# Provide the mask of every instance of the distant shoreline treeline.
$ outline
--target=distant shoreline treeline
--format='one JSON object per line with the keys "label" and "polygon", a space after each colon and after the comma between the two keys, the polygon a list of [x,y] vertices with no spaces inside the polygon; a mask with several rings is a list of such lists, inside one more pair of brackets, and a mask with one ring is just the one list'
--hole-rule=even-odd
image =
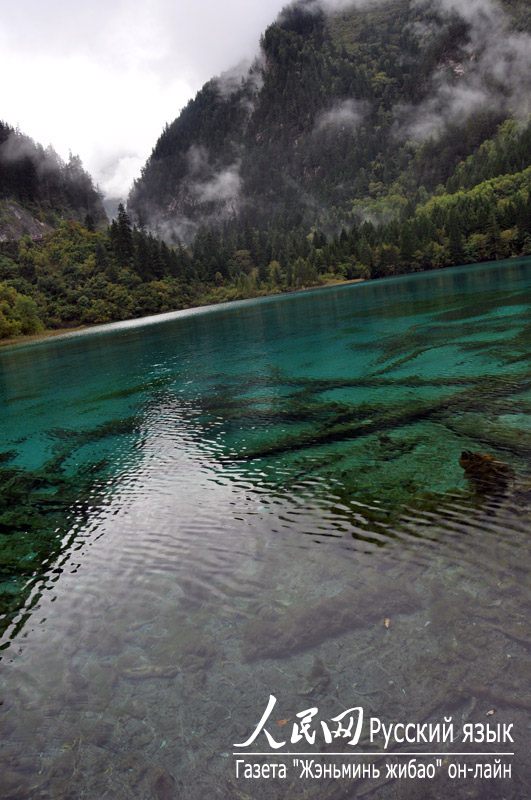
{"label": "distant shoreline treeline", "polygon": [[192,248],[170,247],[147,232],[133,226],[123,206],[110,226],[101,231],[75,221],[65,221],[37,242],[27,237],[0,245],[0,339],[87,324],[105,323],[201,305],[326,284],[334,280],[381,277],[531,254],[531,167],[521,172],[488,180],[470,189],[436,195],[417,207],[412,214],[378,226],[368,220],[331,238],[318,230],[308,234],[261,230],[239,225],[199,231]]}
{"label": "distant shoreline treeline", "polygon": [[[165,128],[129,197],[128,214],[123,207],[109,227],[99,193],[75,156],[66,162],[7,125],[0,122],[0,239],[11,240],[0,243],[0,338],[112,321],[359,278],[369,279],[531,254],[531,122],[528,112],[531,17],[526,0],[505,0],[486,17],[478,6],[465,16],[445,4],[393,1],[327,14],[304,2],[295,2],[263,33],[260,58],[249,70],[209,81],[174,122]],[[188,243],[169,245],[175,235]],[[167,237],[166,243],[152,235],[155,230]]]}

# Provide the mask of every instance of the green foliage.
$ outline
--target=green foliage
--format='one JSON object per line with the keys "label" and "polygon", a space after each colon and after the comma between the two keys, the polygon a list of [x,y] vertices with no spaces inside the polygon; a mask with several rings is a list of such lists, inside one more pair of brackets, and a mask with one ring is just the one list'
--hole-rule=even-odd
{"label": "green foliage", "polygon": [[[466,262],[524,254],[530,250],[528,168],[531,161],[531,125],[510,118],[503,103],[486,104],[484,110],[449,121],[421,142],[409,140],[402,129],[400,110],[429,108],[437,85],[458,86],[470,60],[468,23],[456,13],[443,11],[439,5],[396,0],[350,8],[334,14],[316,12],[316,4],[299,1],[287,8],[262,36],[263,60],[232,86],[222,80],[209,82],[173,123],[165,128],[130,197],[130,213],[155,226],[162,219],[169,228],[176,217],[196,231],[190,251],[190,278],[222,288],[233,282],[240,293],[315,285],[331,274],[336,277],[381,276]],[[236,164],[242,184],[237,204],[224,203],[223,198],[203,200],[196,186],[207,185]],[[503,0],[511,26],[529,31],[531,22],[525,0]]]}
{"label": "green foliage", "polygon": [[401,220],[393,217],[376,225],[370,220],[343,230],[334,238],[317,231],[305,236],[302,229],[281,231],[273,224],[266,230],[228,225],[220,229],[205,229],[199,233],[193,248],[171,247],[133,226],[122,207],[116,220],[106,231],[94,231],[74,221],[63,221],[55,231],[37,242],[27,237],[5,246],[0,258],[0,333],[1,339],[50,328],[99,323],[164,312],[194,305],[238,299],[277,291],[319,285],[333,279],[380,277],[456,264],[531,254],[531,166],[523,171],[486,180],[469,189],[437,194],[409,209],[404,206]]}
{"label": "green foliage", "polygon": [[[466,71],[470,40],[469,22],[435,4],[392,0],[326,15],[302,0],[287,8],[262,36],[263,61],[231,87],[212,80],[163,133],[130,197],[130,211],[146,220],[179,217],[199,228],[191,249],[191,272],[198,280],[224,287],[233,282],[242,293],[314,285],[331,275],[341,278],[375,277],[529,253],[531,238],[528,170],[531,160],[531,125],[507,117],[507,106],[500,102],[445,124],[421,142],[398,135],[404,110],[429,108],[437,85],[457,86]],[[227,212],[226,203],[198,199],[197,184],[212,179],[237,162],[243,202]],[[529,31],[531,22],[525,0],[502,0],[511,26]]]}
{"label": "green foliage", "polygon": [[33,299],[16,291],[13,287],[5,283],[0,283],[0,339],[25,334],[33,334],[42,330],[43,326],[38,315],[37,305]]}
{"label": "green foliage", "polygon": [[[173,123],[165,128],[130,196],[130,209],[141,221],[154,224],[177,217],[189,224],[212,224],[234,217],[234,206],[221,195],[216,199],[211,191],[206,199],[196,190],[236,164],[245,202],[239,206],[238,221],[260,230],[274,220],[275,228],[285,231],[304,224],[308,229],[317,221],[329,231],[346,222],[353,201],[386,196],[392,183],[404,176],[408,190],[423,184],[429,189],[446,182],[457,164],[493,133],[501,119],[493,111],[475,115],[464,134],[460,126],[446,135],[443,157],[433,159],[434,144],[418,151],[397,135],[396,108],[421,104],[433,90],[433,83],[443,63],[460,59],[468,34],[467,25],[454,14],[438,15],[431,4],[393,0],[332,15],[317,12],[315,3],[298,2],[284,10],[277,21],[266,30],[261,40],[263,59],[238,81],[209,81]],[[363,112],[358,121],[353,107],[343,105],[355,102]],[[432,31],[424,43],[417,30]]]}
{"label": "green foliage", "polygon": [[[298,0],[262,36],[263,57],[246,74],[209,81],[172,124],[166,126],[132,192],[128,207],[119,206],[117,218],[104,230],[98,195],[76,157],[67,163],[0,123],[0,198],[12,198],[57,228],[37,241],[27,237],[0,245],[1,337],[39,329],[101,323],[197,305],[319,285],[334,280],[385,276],[531,253],[531,122],[512,119],[503,103],[446,124],[421,143],[409,139],[400,128],[400,109],[422,109],[442,81],[455,86],[463,73],[470,33],[466,21],[432,3],[389,0],[327,15],[316,10],[316,3]],[[517,30],[530,30],[531,20],[525,0],[502,0]],[[147,231],[163,232],[167,243]]]}

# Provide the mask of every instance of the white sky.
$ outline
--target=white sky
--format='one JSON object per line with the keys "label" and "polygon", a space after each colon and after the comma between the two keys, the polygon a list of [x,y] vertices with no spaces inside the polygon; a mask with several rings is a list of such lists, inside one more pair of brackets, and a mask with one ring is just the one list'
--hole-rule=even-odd
{"label": "white sky", "polygon": [[149,154],[166,122],[171,122],[206,80],[257,53],[259,36],[286,3],[281,0],[94,0],[0,0],[0,72],[2,79],[0,118],[21,130],[45,146],[51,143],[64,159],[72,149],[81,159],[107,197],[125,196]]}

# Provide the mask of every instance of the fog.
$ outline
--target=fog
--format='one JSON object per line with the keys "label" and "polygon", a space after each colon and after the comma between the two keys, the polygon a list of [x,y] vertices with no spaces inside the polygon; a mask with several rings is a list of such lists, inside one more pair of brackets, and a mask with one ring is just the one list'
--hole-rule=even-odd
{"label": "fog", "polygon": [[0,68],[4,76],[0,117],[45,146],[51,144],[67,160],[70,150],[79,155],[107,197],[125,196],[164,127],[208,79],[257,54],[260,35],[285,3],[281,0],[194,0],[116,0],[111,3],[100,0],[84,3],[67,0],[23,0],[3,3],[0,25]]}

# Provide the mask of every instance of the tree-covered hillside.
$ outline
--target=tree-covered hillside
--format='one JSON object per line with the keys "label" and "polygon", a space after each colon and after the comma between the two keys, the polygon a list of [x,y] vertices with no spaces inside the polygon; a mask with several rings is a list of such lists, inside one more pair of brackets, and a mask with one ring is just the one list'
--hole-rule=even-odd
{"label": "tree-covered hillside", "polygon": [[71,155],[66,164],[51,147],[45,148],[21,132],[0,121],[0,240],[14,238],[17,233],[26,232],[35,236],[42,235],[49,225],[53,225],[59,218],[73,218],[82,221],[86,219],[93,225],[107,220],[100,195],[78,157]]}
{"label": "tree-covered hillside", "polygon": [[229,221],[263,230],[264,224],[284,231],[317,226],[332,235],[363,216],[363,206],[398,190],[411,203],[450,180],[460,162],[476,152],[483,142],[495,136],[499,124],[515,114],[525,114],[531,86],[530,15],[523,0],[467,4],[448,0],[377,0],[366,7],[331,13],[312,0],[289,6],[262,36],[260,57],[239,79],[233,74],[210,81],[163,132],[130,196],[130,212],[165,236],[191,241],[199,228]]}
{"label": "tree-covered hillside", "polygon": [[[132,225],[123,207],[110,227],[95,232],[74,221],[64,222],[37,242],[28,237],[0,246],[0,338],[89,323],[102,323],[193,306],[313,286],[344,278],[377,278],[420,270],[531,254],[531,167],[517,171],[531,135],[531,125],[523,128],[513,121],[502,124],[495,138],[484,143],[477,152],[459,165],[443,188],[412,207],[400,194],[375,200],[372,211],[379,224],[367,219],[328,237],[321,229],[307,235],[300,229],[281,231],[273,225],[261,230],[233,223],[199,230],[192,248],[170,246]],[[506,168],[507,174],[491,177],[498,167]]]}
{"label": "tree-covered hillside", "polygon": [[68,165],[5,126],[0,151],[0,233],[3,215],[29,213],[44,229],[14,242],[0,243],[0,337],[34,330],[116,320],[201,304],[317,285],[349,278],[370,278],[531,254],[531,14],[526,0],[374,0],[331,12],[331,0],[299,0],[284,11],[262,36],[260,55],[252,65],[210,81],[162,134],[130,196],[129,205],[109,227],[97,224],[102,218],[98,194],[75,158]]}
{"label": "tree-covered hillside", "polygon": [[0,243],[0,339],[89,324],[104,323],[171,311],[192,306],[248,297],[281,290],[281,285],[274,280],[260,282],[256,273],[237,274],[225,281],[220,274],[210,280],[200,260],[196,260],[189,251],[179,247],[169,247],[162,241],[132,225],[122,204],[116,219],[108,226],[94,230],[74,220],[65,220],[36,240],[26,235],[17,241]]}

